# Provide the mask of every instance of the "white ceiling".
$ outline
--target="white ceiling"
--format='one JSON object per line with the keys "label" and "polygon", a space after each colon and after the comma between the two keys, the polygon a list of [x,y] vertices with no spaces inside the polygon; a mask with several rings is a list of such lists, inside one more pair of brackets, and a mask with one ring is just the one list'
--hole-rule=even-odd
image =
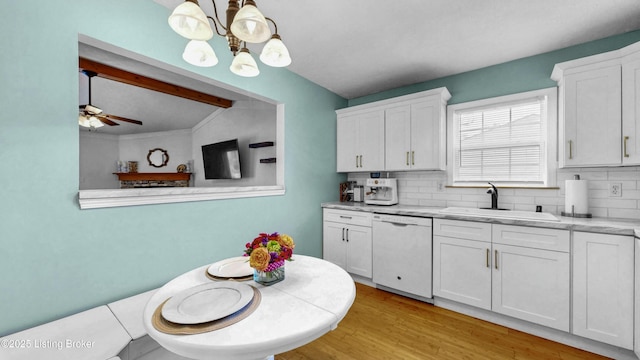
{"label": "white ceiling", "polygon": [[[640,28],[640,0],[539,0],[535,1],[513,0],[327,0],[320,1],[302,0],[256,0],[257,7],[267,16],[276,21],[279,33],[290,51],[293,61],[289,69],[345,98],[349,99],[501,63],[631,31]],[[199,0],[200,5],[208,15],[213,16],[212,0]],[[184,0],[153,0],[171,9]],[[228,0],[215,0],[220,15],[224,16]],[[262,45],[250,47],[253,52],[259,53]]]}
{"label": "white ceiling", "polygon": [[[290,51],[293,61],[289,70],[345,98],[349,99],[481,68],[635,30],[640,28],[640,0],[404,0],[400,1],[378,0],[256,0],[258,8],[277,23],[279,33]],[[94,77],[92,102],[108,113],[143,121],[143,126],[123,123],[119,126],[103,127],[99,131],[116,134],[161,131],[192,127],[214,111],[216,107]],[[81,56],[150,77],[234,100],[247,100],[247,96],[221,87],[210,79],[194,79],[185,70],[160,68],[81,43],[79,47]],[[184,0],[152,0],[167,8],[167,15]],[[206,14],[213,16],[213,0],[199,0]],[[224,17],[228,0],[215,0],[220,15]],[[250,44],[249,48],[256,58],[263,44]],[[86,89],[81,89],[81,104],[86,103]]]}

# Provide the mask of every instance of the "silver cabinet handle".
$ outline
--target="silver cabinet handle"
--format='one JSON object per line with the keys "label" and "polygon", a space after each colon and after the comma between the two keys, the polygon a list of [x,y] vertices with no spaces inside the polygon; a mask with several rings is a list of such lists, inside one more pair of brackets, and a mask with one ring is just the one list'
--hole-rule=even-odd
{"label": "silver cabinet handle", "polygon": [[358,165],[358,155],[356,155],[356,168],[360,167]]}
{"label": "silver cabinet handle", "polygon": [[412,165],[415,165],[415,151],[411,151],[411,159]]}
{"label": "silver cabinet handle", "polygon": [[498,250],[495,250],[495,269],[498,269]]}
{"label": "silver cabinet handle", "polygon": [[345,228],[342,228],[342,241],[345,241]]}
{"label": "silver cabinet handle", "polygon": [[349,230],[347,227],[346,232],[346,241],[349,242]]}
{"label": "silver cabinet handle", "polygon": [[572,140],[570,140],[568,141],[569,145],[569,159],[572,159],[573,158],[572,153]]}
{"label": "silver cabinet handle", "polygon": [[360,167],[362,168],[363,167],[362,162],[363,155],[360,155]]}
{"label": "silver cabinet handle", "polygon": [[486,267],[489,268],[490,268],[490,249],[487,248],[486,251]]}
{"label": "silver cabinet handle", "polygon": [[409,153],[407,150],[406,155],[406,164],[408,167],[409,163]]}
{"label": "silver cabinet handle", "polygon": [[630,157],[629,156],[627,149],[627,143],[629,139],[629,136],[624,136],[623,142],[624,146],[624,157],[626,158]]}

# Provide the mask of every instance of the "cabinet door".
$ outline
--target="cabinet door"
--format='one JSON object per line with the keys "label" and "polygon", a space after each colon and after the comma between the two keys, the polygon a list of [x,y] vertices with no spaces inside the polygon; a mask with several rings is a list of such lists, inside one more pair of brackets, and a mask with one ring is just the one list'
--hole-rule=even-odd
{"label": "cabinet door", "polygon": [[[389,223],[390,222],[374,222],[372,230],[375,235],[373,241],[373,282],[388,287],[416,295],[428,298],[432,297],[432,270],[431,266],[432,252],[432,240],[431,227]],[[402,231],[402,237],[391,236],[399,231]],[[378,234],[387,234],[388,238],[383,237]]]}
{"label": "cabinet door", "polygon": [[433,294],[437,296],[489,310],[491,309],[491,274],[490,243],[438,236],[434,236],[433,281]]}
{"label": "cabinet door", "polygon": [[357,146],[356,151],[360,157],[356,171],[377,171],[384,170],[384,160],[385,143],[384,124],[385,122],[383,109],[357,115],[359,120],[358,125]]}
{"label": "cabinet door", "polygon": [[323,259],[331,262],[346,270],[347,269],[346,258],[346,240],[345,238],[346,228],[345,224],[325,221],[323,223]]}
{"label": "cabinet door", "polygon": [[570,262],[569,253],[535,249],[497,244],[493,243],[492,306],[492,310],[499,313],[535,323],[564,331],[569,331],[570,311]]}
{"label": "cabinet door", "polygon": [[574,334],[628,349],[633,349],[634,289],[634,238],[630,236],[611,235],[581,232],[573,232],[573,330]]}
{"label": "cabinet door", "polygon": [[350,116],[338,116],[337,121],[337,172],[344,172],[357,171],[358,163],[357,152],[356,148],[357,132],[359,121],[358,117]]}
{"label": "cabinet door", "polygon": [[395,171],[400,170],[407,170],[411,168],[411,105],[405,105],[386,110],[385,113],[385,170]]}
{"label": "cabinet door", "polygon": [[411,166],[412,170],[445,170],[444,151],[445,142],[444,137],[445,115],[438,99],[422,102],[411,105]]}
{"label": "cabinet door", "polygon": [[369,278],[372,278],[372,235],[371,228],[362,226],[348,225],[346,228],[346,233],[345,235],[347,244],[346,255],[346,271],[350,273]]}
{"label": "cabinet door", "polygon": [[561,119],[561,126],[564,131],[561,146],[561,166],[584,166],[615,165],[621,163],[621,104],[622,100],[621,89],[621,65],[607,67],[568,75],[564,79],[564,115]]}
{"label": "cabinet door", "polygon": [[624,165],[640,165],[640,59],[626,63],[622,65],[622,91],[623,97],[622,104],[623,148],[622,150],[623,154],[622,161]]}

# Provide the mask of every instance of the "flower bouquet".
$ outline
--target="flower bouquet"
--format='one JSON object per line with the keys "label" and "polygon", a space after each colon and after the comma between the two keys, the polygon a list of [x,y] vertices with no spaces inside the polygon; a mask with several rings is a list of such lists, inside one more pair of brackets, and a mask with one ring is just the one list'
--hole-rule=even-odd
{"label": "flower bouquet", "polygon": [[247,243],[245,247],[244,256],[248,256],[250,265],[254,270],[254,281],[266,285],[270,285],[283,280],[285,275],[284,268],[285,261],[291,261],[291,259],[295,245],[294,241],[289,235],[276,233],[270,234],[262,233],[250,243]]}

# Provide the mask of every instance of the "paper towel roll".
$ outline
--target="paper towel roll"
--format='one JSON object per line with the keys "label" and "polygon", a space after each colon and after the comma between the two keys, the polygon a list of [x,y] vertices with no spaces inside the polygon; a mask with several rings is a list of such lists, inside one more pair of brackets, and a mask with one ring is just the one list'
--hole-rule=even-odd
{"label": "paper towel roll", "polygon": [[565,187],[565,213],[572,213],[572,206],[574,214],[588,214],[588,180],[566,180]]}

